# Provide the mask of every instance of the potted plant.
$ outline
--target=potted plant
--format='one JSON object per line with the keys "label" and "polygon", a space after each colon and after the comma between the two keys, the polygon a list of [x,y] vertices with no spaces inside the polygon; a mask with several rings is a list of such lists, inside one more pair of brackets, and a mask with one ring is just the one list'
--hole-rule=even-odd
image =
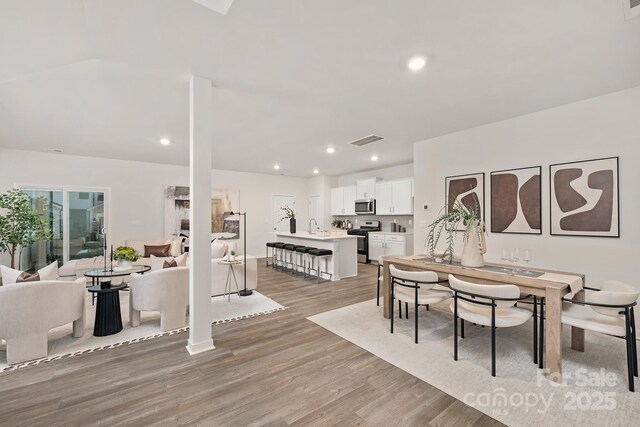
{"label": "potted plant", "polygon": [[450,210],[446,211],[446,206],[441,211],[445,211],[438,216],[429,227],[430,227],[425,243],[429,253],[432,257],[436,256],[436,248],[443,230],[447,233],[446,237],[447,245],[442,257],[452,263],[454,254],[455,233],[461,221],[465,227],[464,232],[464,245],[461,265],[471,267],[480,267],[484,266],[484,262],[482,254],[486,253],[485,234],[486,230],[484,224],[476,215],[477,209],[471,210],[457,200]]}
{"label": "potted plant", "polygon": [[16,269],[16,253],[26,247],[28,247],[41,240],[51,240],[52,233],[49,227],[49,221],[31,206],[31,200],[28,194],[19,189],[13,189],[4,194],[0,195],[0,210],[5,211],[0,216],[0,253],[5,252],[9,253],[11,260],[11,267]]}
{"label": "potted plant", "polygon": [[235,262],[236,258],[236,252],[233,250],[231,250],[229,254],[230,255],[229,259],[231,262]]}
{"label": "potted plant", "polygon": [[335,228],[338,229],[342,229],[344,225],[344,221],[339,219],[333,218],[331,225]]}
{"label": "potted plant", "polygon": [[120,267],[131,267],[133,262],[137,261],[140,257],[137,251],[131,247],[123,246],[119,246],[113,253],[113,259],[117,261]]}
{"label": "potted plant", "polygon": [[296,223],[295,214],[293,209],[287,206],[281,207],[282,212],[283,211],[284,215],[281,219],[280,221],[282,221],[286,219],[288,219],[290,224],[290,233],[295,235],[296,231]]}

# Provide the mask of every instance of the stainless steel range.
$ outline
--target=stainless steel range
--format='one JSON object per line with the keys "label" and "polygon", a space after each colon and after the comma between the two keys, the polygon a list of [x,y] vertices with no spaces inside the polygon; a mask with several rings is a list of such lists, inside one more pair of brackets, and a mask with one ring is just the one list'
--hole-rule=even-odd
{"label": "stainless steel range", "polygon": [[381,226],[380,221],[376,220],[371,221],[364,221],[361,226],[357,229],[352,229],[347,231],[347,234],[351,235],[355,235],[358,237],[357,248],[358,258],[358,262],[363,263],[370,263],[369,254],[369,238],[368,233],[372,231],[381,231]]}

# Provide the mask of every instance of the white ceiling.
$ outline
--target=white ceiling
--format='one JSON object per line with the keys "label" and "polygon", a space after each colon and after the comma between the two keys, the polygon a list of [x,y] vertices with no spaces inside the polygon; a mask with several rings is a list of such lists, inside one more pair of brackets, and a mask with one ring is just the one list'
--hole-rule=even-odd
{"label": "white ceiling", "polygon": [[[336,175],[412,161],[412,142],[640,85],[640,19],[625,21],[620,0],[540,0],[534,1],[478,0],[235,0],[225,16],[191,0],[0,0],[0,147],[30,150],[62,149],[69,154],[188,165],[188,76],[193,73],[214,81],[213,156],[214,168],[310,177],[315,166],[324,174]],[[428,54],[430,65],[423,73],[408,72],[403,62],[414,53]],[[386,139],[362,148],[347,146],[346,142],[374,133]],[[162,148],[157,140],[166,136],[176,143]],[[323,151],[330,144],[337,149],[332,156]],[[368,159],[375,152],[381,159],[375,164]],[[272,169],[275,162],[283,167],[278,173]]]}

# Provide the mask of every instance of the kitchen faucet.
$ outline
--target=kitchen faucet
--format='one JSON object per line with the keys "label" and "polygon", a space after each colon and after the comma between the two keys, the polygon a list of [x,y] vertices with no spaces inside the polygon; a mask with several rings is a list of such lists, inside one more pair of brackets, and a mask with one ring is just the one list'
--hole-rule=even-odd
{"label": "kitchen faucet", "polygon": [[309,234],[316,234],[312,232],[312,228],[311,224],[312,220],[315,224],[317,230],[318,226],[317,221],[313,218],[312,217],[309,221],[309,226],[308,230]]}

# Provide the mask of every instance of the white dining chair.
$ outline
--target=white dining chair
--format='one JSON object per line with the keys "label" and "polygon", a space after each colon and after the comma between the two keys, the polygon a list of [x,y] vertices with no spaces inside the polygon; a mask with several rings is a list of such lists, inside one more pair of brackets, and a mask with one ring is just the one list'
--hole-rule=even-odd
{"label": "white dining chair", "polygon": [[408,271],[397,269],[392,263],[389,267],[390,276],[391,298],[391,334],[394,330],[394,315],[393,310],[395,299],[402,303],[414,303],[415,333],[415,343],[418,343],[418,307],[422,305],[430,305],[439,303],[449,299],[453,296],[449,290],[436,290],[432,288],[436,285],[446,283],[446,280],[440,280],[438,276],[435,272],[427,271]]}
{"label": "white dining chair", "polygon": [[634,392],[634,377],[638,376],[637,354],[635,321],[633,308],[637,303],[640,293],[637,288],[622,282],[610,280],[603,283],[600,289],[585,287],[583,288],[592,292],[586,295],[585,301],[568,298],[563,298],[562,323],[568,325],[605,334],[624,338],[626,342],[627,363],[629,390]]}
{"label": "white dining chair", "polygon": [[[449,285],[455,298],[450,307],[454,315],[454,360],[458,360],[458,318],[480,325],[491,327],[491,370],[492,376],[496,377],[496,365],[495,336],[496,328],[512,327],[522,325],[532,317],[532,312],[526,309],[514,306],[517,301],[521,300],[520,289],[515,285],[489,285],[472,283],[461,280],[449,274]],[[534,334],[534,355],[535,353],[536,340]],[[536,323],[534,318],[534,328]]]}

